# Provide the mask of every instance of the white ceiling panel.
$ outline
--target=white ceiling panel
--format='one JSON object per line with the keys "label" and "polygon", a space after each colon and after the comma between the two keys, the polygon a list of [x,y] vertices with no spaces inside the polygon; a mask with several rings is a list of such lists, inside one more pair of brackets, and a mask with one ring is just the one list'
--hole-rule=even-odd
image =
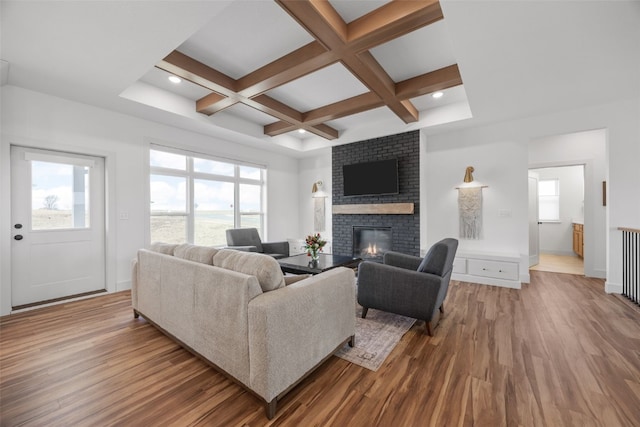
{"label": "white ceiling panel", "polygon": [[302,112],[308,111],[367,92],[367,88],[340,63],[336,63],[321,70],[291,82],[278,88],[271,90],[268,95]]}
{"label": "white ceiling panel", "polygon": [[411,101],[418,111],[422,111],[434,108],[442,107],[442,106],[464,101],[467,101],[466,93],[462,84],[442,91],[444,95],[440,98],[434,99],[431,94],[424,95],[416,98],[411,99]]}
{"label": "white ceiling panel", "polygon": [[278,120],[273,117],[244,104],[238,103],[224,110],[224,112],[235,116],[256,124],[263,126],[274,122]]}
{"label": "white ceiling panel", "polygon": [[356,1],[352,0],[329,0],[330,3],[346,23],[350,23],[352,21],[373,11],[389,2],[385,0],[360,0]]}
{"label": "white ceiling panel", "polygon": [[312,37],[301,27],[274,1],[236,1],[181,45],[178,50],[186,55],[197,59],[201,62],[233,78],[237,79],[313,41]]}
{"label": "white ceiling panel", "polygon": [[454,57],[445,21],[442,20],[375,48],[370,51],[377,60],[387,72],[393,80],[397,82],[448,66],[457,63],[456,58]]}

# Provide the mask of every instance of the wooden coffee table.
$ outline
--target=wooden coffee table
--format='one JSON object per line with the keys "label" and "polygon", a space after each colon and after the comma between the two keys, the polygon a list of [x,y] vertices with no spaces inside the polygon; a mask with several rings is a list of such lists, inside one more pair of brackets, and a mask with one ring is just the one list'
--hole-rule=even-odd
{"label": "wooden coffee table", "polygon": [[277,259],[283,272],[297,274],[318,274],[331,269],[342,266],[353,268],[357,266],[362,259],[346,256],[327,254],[319,254],[319,261],[312,261],[310,257],[306,253],[285,258]]}

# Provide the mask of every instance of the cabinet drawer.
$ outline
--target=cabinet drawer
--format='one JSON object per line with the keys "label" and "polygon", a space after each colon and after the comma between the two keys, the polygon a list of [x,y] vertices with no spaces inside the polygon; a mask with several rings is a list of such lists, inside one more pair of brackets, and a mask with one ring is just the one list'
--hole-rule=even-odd
{"label": "cabinet drawer", "polygon": [[455,258],[453,264],[452,272],[454,273],[465,274],[467,273],[467,259],[463,258]]}
{"label": "cabinet drawer", "polygon": [[519,276],[518,268],[518,264],[509,262],[491,261],[470,259],[466,261],[469,274],[479,276],[488,277],[511,280],[518,280]]}

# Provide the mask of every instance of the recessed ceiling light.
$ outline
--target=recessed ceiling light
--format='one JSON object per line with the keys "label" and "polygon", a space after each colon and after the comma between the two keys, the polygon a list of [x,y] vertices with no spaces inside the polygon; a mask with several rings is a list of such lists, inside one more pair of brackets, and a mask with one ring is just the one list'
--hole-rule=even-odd
{"label": "recessed ceiling light", "polygon": [[433,98],[437,99],[443,97],[444,93],[440,91],[436,92],[435,91],[432,95]]}
{"label": "recessed ceiling light", "polygon": [[301,135],[302,134],[306,133],[306,130],[304,129],[298,129],[298,131]]}
{"label": "recessed ceiling light", "polygon": [[176,84],[181,82],[182,81],[179,77],[172,75],[173,76],[169,76],[168,78],[171,82]]}

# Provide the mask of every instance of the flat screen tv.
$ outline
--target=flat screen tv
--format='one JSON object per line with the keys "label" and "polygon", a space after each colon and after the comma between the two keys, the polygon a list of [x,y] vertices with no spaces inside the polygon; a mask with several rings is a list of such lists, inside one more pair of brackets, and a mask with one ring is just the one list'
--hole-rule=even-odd
{"label": "flat screen tv", "polygon": [[399,194],[398,171],[398,163],[397,159],[389,159],[355,164],[343,165],[344,196],[370,195],[395,194]]}

